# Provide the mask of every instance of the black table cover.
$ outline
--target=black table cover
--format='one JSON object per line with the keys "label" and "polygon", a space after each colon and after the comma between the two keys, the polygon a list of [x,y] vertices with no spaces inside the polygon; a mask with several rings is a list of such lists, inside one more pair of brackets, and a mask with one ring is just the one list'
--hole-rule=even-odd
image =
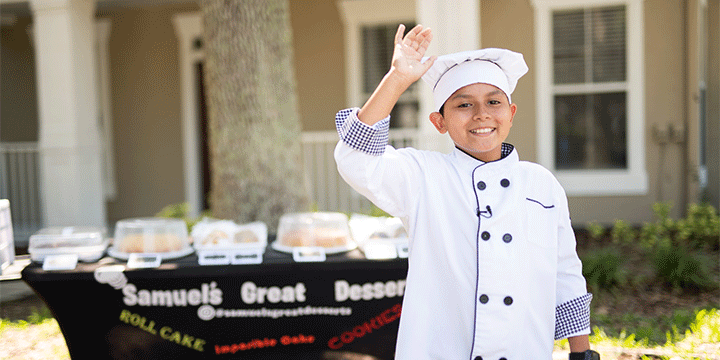
{"label": "black table cover", "polygon": [[95,263],[80,263],[73,271],[43,271],[41,264],[33,263],[22,270],[22,277],[46,303],[59,323],[73,359],[329,359],[365,360],[393,358],[407,270],[407,259],[368,260],[357,250],[338,255],[329,255],[325,262],[295,262],[290,255],[267,248],[261,264],[243,265],[199,265],[195,254],[180,259],[164,261],[157,269],[128,269],[125,262],[107,257]]}

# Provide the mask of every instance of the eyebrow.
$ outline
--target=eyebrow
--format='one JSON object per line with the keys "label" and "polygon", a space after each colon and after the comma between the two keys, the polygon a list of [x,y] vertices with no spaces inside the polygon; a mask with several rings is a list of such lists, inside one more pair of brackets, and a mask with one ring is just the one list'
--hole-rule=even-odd
{"label": "eyebrow", "polygon": [[[469,94],[463,93],[458,93],[450,98],[450,99],[463,98],[471,98],[474,96]],[[497,89],[484,94],[484,96],[495,96],[504,94],[502,90]]]}
{"label": "eyebrow", "polygon": [[462,98],[471,98],[472,96],[468,94],[460,93],[451,97],[451,99]]}

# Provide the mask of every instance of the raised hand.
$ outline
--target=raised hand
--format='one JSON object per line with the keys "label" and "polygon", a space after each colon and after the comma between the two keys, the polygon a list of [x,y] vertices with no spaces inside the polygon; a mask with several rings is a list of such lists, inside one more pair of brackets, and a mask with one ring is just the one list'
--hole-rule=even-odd
{"label": "raised hand", "polygon": [[403,37],[405,26],[400,24],[395,36],[395,43],[391,70],[411,84],[421,78],[433,64],[436,57],[433,56],[423,63],[422,59],[432,39],[432,32],[430,28],[425,28],[421,25],[417,25],[412,29]]}
{"label": "raised hand", "polygon": [[436,57],[431,57],[423,63],[422,59],[432,39],[432,34],[429,28],[424,29],[420,24],[416,26],[403,37],[405,26],[400,24],[396,33],[392,64],[389,72],[385,75],[376,89],[357,114],[359,120],[369,125],[374,124],[388,116],[404,91],[425,74],[435,61]]}

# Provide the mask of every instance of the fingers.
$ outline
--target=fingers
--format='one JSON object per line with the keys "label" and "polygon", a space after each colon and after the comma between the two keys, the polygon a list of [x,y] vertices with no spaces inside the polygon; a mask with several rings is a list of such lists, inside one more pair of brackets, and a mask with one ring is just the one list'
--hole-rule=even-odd
{"label": "fingers", "polygon": [[395,44],[399,44],[402,43],[405,27],[402,23],[398,26],[398,30],[396,31],[395,38]]}
{"label": "fingers", "polygon": [[421,24],[417,24],[408,34],[408,36],[412,35],[413,37],[418,35],[419,34],[420,34],[423,29],[423,27]]}
{"label": "fingers", "polygon": [[424,69],[423,73],[427,72],[432,66],[437,58],[437,56],[433,55],[423,63],[422,64],[424,68]]}
{"label": "fingers", "polygon": [[420,32],[420,38],[421,36],[422,40],[419,44],[418,52],[419,51],[423,53],[426,51],[429,46],[433,36],[430,28],[426,28],[421,34]]}
{"label": "fingers", "polygon": [[[415,50],[424,52],[428,48],[429,44],[432,39],[432,30],[429,28],[424,28],[419,24],[414,27],[407,33],[402,40],[398,41],[399,37],[402,37],[402,33],[400,27],[395,37],[396,44],[402,43],[402,44],[411,48]],[[404,25],[402,29],[404,32]]]}
{"label": "fingers", "polygon": [[403,42],[405,45],[410,46],[414,48],[416,48],[416,41],[418,40],[418,36],[421,32],[423,27],[421,26],[423,25],[418,24],[405,35]]}

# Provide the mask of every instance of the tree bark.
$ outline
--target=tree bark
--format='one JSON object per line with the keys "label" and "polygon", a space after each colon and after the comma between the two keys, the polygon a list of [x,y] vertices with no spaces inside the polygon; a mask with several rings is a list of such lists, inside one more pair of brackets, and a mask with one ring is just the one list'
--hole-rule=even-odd
{"label": "tree bark", "polygon": [[201,5],[204,20],[205,62],[211,173],[210,208],[213,216],[240,222],[264,221],[274,234],[280,216],[284,213],[307,210],[307,198],[301,156],[301,126],[296,101],[292,46],[292,38],[287,0],[202,0]]}

